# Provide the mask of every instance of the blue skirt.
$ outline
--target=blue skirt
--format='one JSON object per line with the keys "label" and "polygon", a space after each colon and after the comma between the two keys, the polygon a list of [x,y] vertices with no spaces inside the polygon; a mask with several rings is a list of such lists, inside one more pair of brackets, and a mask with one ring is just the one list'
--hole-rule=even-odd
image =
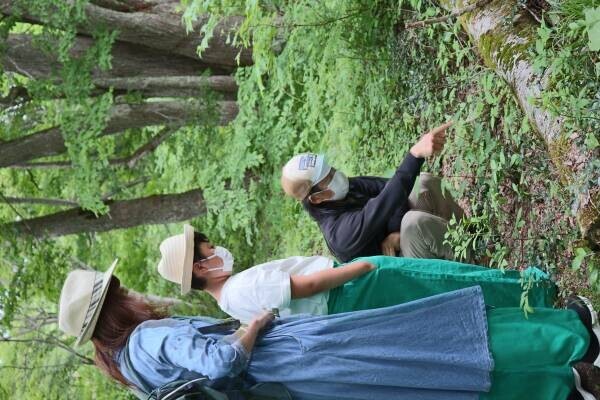
{"label": "blue skirt", "polygon": [[490,391],[490,372],[494,367],[488,344],[486,313],[481,287],[472,287],[386,308],[316,317],[299,316],[282,319],[258,341],[253,351],[247,371],[248,377],[259,382],[269,381],[284,383],[296,400],[346,399],[469,400],[478,399],[481,392]]}

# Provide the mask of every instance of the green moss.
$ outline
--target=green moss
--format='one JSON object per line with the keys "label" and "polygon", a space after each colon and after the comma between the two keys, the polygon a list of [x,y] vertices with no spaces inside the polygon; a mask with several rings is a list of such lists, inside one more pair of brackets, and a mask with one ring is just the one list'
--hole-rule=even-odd
{"label": "green moss", "polygon": [[557,169],[558,174],[563,185],[567,185],[572,179],[573,174],[570,168],[566,166],[563,162],[567,157],[570,150],[570,145],[568,137],[564,134],[563,134],[553,142],[548,144],[548,148],[550,159]]}
{"label": "green moss", "polygon": [[589,241],[589,248],[600,249],[600,211],[599,207],[600,203],[600,188],[594,188],[590,194],[590,201],[581,208],[577,216],[578,225],[580,226],[583,236]]}
{"label": "green moss", "polygon": [[[501,68],[511,68],[515,61],[521,59],[525,60],[529,58],[528,51],[535,42],[536,34],[536,22],[524,13],[516,14],[517,19],[513,17],[513,10],[517,7],[516,2],[510,2],[496,1],[486,6],[487,9],[493,9],[497,10],[497,14],[504,16],[504,21],[489,31],[480,36],[478,43],[480,53],[486,65],[492,69]],[[481,10],[473,10],[475,11],[462,15],[461,22],[466,31],[469,31],[468,27],[469,23],[481,13]],[[512,43],[508,41],[508,37],[519,37],[519,43]]]}

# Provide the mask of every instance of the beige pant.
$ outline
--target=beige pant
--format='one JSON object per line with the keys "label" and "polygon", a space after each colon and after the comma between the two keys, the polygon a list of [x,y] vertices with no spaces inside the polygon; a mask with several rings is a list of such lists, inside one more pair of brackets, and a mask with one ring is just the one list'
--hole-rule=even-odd
{"label": "beige pant", "polygon": [[403,257],[422,258],[455,259],[451,246],[443,243],[449,220],[454,215],[458,220],[464,216],[464,211],[454,200],[449,192],[442,194],[441,185],[441,179],[429,173],[421,173],[409,198],[410,211],[406,213],[401,222],[400,239],[400,247]]}

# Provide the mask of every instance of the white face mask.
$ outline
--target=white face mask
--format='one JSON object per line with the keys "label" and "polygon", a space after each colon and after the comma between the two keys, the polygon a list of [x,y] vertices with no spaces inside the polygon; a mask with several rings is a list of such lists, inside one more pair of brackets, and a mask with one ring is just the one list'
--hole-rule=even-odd
{"label": "white face mask", "polygon": [[213,258],[218,257],[222,260],[223,265],[220,267],[210,268],[206,270],[211,271],[215,271],[232,272],[233,267],[234,259],[233,255],[225,247],[216,246],[214,250],[214,254],[206,258],[205,261]]}
{"label": "white face mask", "polygon": [[348,192],[349,188],[349,182],[347,176],[342,172],[336,171],[331,181],[327,187],[330,190],[334,192],[333,196],[327,201],[335,201],[340,200],[345,198]]}

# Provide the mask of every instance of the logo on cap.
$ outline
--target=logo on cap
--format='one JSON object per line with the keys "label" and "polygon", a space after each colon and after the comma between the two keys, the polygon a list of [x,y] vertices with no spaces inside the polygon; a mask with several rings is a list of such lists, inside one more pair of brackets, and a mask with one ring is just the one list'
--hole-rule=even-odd
{"label": "logo on cap", "polygon": [[317,154],[305,154],[300,158],[299,165],[299,170],[306,170],[309,168],[314,168],[316,164],[317,160]]}

